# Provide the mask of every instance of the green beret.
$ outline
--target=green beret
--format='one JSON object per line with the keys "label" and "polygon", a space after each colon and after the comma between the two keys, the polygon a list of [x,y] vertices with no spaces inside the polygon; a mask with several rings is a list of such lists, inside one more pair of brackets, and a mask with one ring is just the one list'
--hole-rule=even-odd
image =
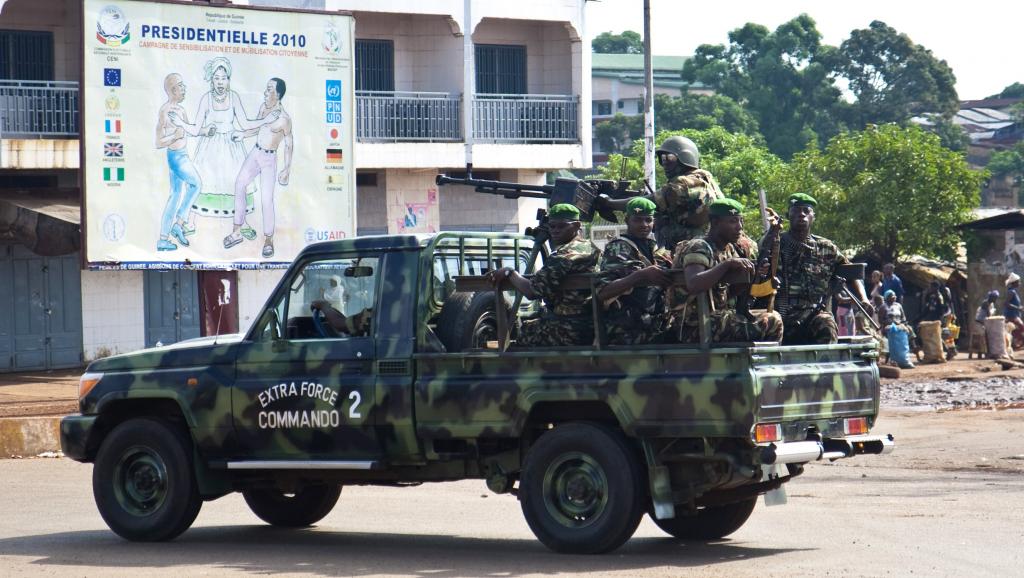
{"label": "green beret", "polygon": [[808,205],[814,208],[817,204],[817,201],[810,195],[802,193],[795,193],[789,196],[789,206],[791,207],[797,205]]}
{"label": "green beret", "polygon": [[576,206],[566,203],[560,203],[553,206],[549,209],[548,215],[550,219],[558,219],[572,221],[576,221],[580,219],[580,211]]}
{"label": "green beret", "polygon": [[727,216],[740,215],[744,209],[744,206],[737,200],[729,198],[720,198],[713,201],[709,206],[709,214],[713,216]]}
{"label": "green beret", "polygon": [[635,215],[650,216],[654,215],[657,207],[655,203],[648,198],[640,197],[634,197],[626,204],[626,217]]}

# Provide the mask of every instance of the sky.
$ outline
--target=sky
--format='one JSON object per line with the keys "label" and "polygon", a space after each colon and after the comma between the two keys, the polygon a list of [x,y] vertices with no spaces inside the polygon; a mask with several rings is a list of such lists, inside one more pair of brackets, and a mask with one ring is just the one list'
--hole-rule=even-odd
{"label": "sky", "polygon": [[[728,32],[752,21],[772,29],[802,13],[808,13],[816,22],[824,44],[839,46],[853,29],[865,28],[874,20],[880,20],[927,48],[939,59],[947,62],[957,78],[956,89],[961,100],[980,99],[997,93],[1012,82],[1024,82],[1024,53],[1020,40],[1020,30],[1024,17],[1024,1],[1001,0],[961,6],[956,10],[939,8],[946,3],[928,3],[905,0],[859,0],[855,2],[842,2],[835,0],[775,0],[770,2],[743,0],[720,0],[709,2],[690,2],[683,0],[651,0],[653,54],[690,56],[700,44],[723,44],[728,42]],[[592,0],[587,2],[585,27],[590,40],[604,31],[620,32],[631,29],[643,35],[643,0]]]}

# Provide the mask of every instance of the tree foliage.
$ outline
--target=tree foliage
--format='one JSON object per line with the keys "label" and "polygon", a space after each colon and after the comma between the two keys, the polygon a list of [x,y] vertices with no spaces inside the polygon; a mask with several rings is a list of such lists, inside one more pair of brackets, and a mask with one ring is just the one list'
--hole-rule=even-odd
{"label": "tree foliage", "polygon": [[[749,135],[759,140],[761,139],[756,120],[736,102],[729,97],[718,95],[703,95],[685,93],[676,97],[656,93],[654,104],[656,129],[660,131],[676,131],[684,129],[706,130],[719,126],[729,132]],[[603,152],[624,154],[628,152],[634,140],[643,137],[643,115],[628,116],[617,114],[612,118],[595,125],[594,133]]]}
{"label": "tree foliage", "polygon": [[1012,149],[1003,151],[997,151],[992,154],[986,167],[993,176],[1018,175],[1024,175],[1024,142],[1018,142]]}
{"label": "tree foliage", "polygon": [[882,262],[891,262],[902,256],[917,254],[944,259],[955,259],[960,233],[956,226],[969,220],[971,210],[978,205],[980,187],[987,174],[969,168],[963,156],[942,146],[939,137],[917,127],[902,127],[891,124],[869,127],[862,132],[846,133],[834,137],[823,151],[812,149],[797,155],[785,170],[779,172],[770,189],[773,200],[780,204],[792,192],[806,192],[819,200],[815,229],[817,233],[832,239],[841,247],[868,253]]}
{"label": "tree foliage", "polygon": [[958,105],[954,74],[945,61],[935,58],[931,51],[913,42],[909,37],[880,21],[872,21],[868,28],[853,30],[849,38],[841,44],[836,62],[836,73],[847,82],[856,102],[848,110],[850,127],[862,128],[870,124],[903,123],[916,115],[927,113],[949,116],[956,112]]}
{"label": "tree foliage", "polygon": [[933,124],[926,129],[938,136],[942,145],[951,150],[957,152],[966,152],[970,143],[970,138],[966,131],[959,125],[953,122],[950,118],[942,116],[932,116],[930,119]]}
{"label": "tree foliage", "polygon": [[766,27],[751,23],[730,32],[728,45],[700,45],[693,57],[684,64],[681,77],[688,82],[700,82],[742,104],[757,121],[770,150],[776,154],[788,158],[812,143],[823,143],[843,128],[840,116],[835,112],[842,106],[840,90],[834,84],[834,70],[838,57],[838,49],[822,44],[814,20],[805,13],[769,31]]}
{"label": "tree foliage", "polygon": [[1003,89],[1000,93],[991,96],[988,98],[1024,98],[1024,84],[1019,82],[1015,82]]}
{"label": "tree foliage", "polygon": [[628,30],[618,34],[614,34],[610,31],[599,34],[592,42],[592,51],[596,53],[623,54],[643,54],[643,40],[640,34],[634,31]]}

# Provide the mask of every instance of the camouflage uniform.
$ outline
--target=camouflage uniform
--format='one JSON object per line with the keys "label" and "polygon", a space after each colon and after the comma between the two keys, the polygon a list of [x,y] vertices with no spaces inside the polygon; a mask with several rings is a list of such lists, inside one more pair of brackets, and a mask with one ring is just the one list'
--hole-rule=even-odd
{"label": "camouflage uniform", "polygon": [[593,341],[592,298],[591,289],[566,291],[558,288],[567,275],[582,273],[591,273],[595,271],[599,254],[598,249],[589,241],[578,236],[571,241],[555,249],[547,258],[544,266],[533,275],[530,282],[533,290],[544,303],[544,308],[540,317],[524,321],[517,340],[518,345],[533,347],[571,345],[590,345]]}
{"label": "camouflage uniform", "polygon": [[[735,306],[735,300],[729,296],[729,286],[721,281],[709,290],[712,342],[778,341],[782,338],[783,328],[782,317],[776,312],[754,312],[752,320],[737,313]],[[672,268],[683,269],[688,265],[699,264],[709,269],[727,260],[741,257],[736,247],[731,243],[720,251],[715,249],[710,239],[702,238],[689,241],[677,249]],[[671,298],[673,307],[680,311],[680,341],[684,343],[695,343],[699,341],[699,314],[695,295],[689,294],[685,287],[676,287]]]}
{"label": "camouflage uniform", "polygon": [[[810,235],[806,243],[800,244],[789,231],[780,234],[780,249],[778,273],[781,283],[775,298],[775,307],[782,315],[785,327],[784,344],[825,344],[838,342],[838,328],[829,308],[830,286],[837,265],[849,263],[848,259],[839,253],[835,243],[822,237]],[[761,241],[761,252],[769,250],[767,237]]]}
{"label": "camouflage uniform", "polygon": [[683,174],[675,174],[669,177],[668,182],[655,193],[652,200],[656,203],[658,210],[655,217],[655,234],[659,245],[671,251],[675,249],[677,243],[702,237],[708,232],[708,207],[712,201],[724,197],[710,172],[702,169],[696,169]]}
{"label": "camouflage uniform", "polygon": [[[654,286],[644,287],[635,287],[631,291],[605,303],[605,330],[609,343],[623,345],[656,343],[661,342],[670,325],[670,318],[666,310],[664,289]],[[640,239],[623,235],[609,242],[603,252],[597,284],[599,289],[612,282],[652,265],[659,265],[667,269],[672,266],[672,256],[667,250],[657,247],[653,239]]]}

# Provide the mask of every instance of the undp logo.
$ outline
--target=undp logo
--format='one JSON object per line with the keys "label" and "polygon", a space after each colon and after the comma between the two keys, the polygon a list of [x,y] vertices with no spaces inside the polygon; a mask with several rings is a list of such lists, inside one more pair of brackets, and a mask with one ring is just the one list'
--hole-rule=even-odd
{"label": "undp logo", "polygon": [[328,101],[341,101],[341,80],[326,80],[326,92],[325,99]]}

